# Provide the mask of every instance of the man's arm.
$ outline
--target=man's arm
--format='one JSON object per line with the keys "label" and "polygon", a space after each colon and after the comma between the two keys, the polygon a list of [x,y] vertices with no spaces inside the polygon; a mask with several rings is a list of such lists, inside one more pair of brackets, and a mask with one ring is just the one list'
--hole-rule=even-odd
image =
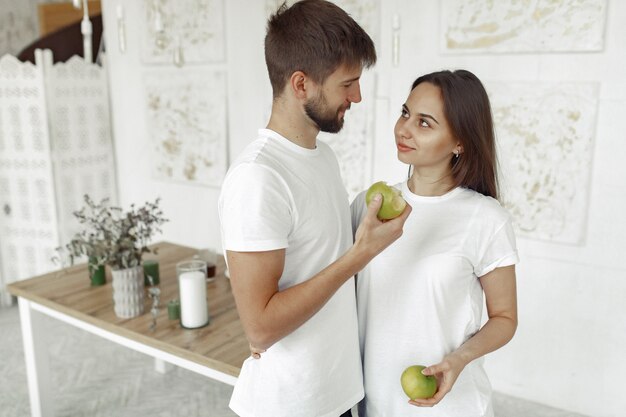
{"label": "man's arm", "polygon": [[375,217],[381,203],[381,199],[374,199],[368,208],[366,215],[357,232],[354,245],[342,256],[319,273],[304,282],[279,292],[278,283],[284,269],[285,249],[261,252],[244,252],[226,251],[231,283],[239,314],[247,337],[252,347],[261,350],[266,349],[299,327],[321,309],[330,298],[346,281],[357,273],[374,257],[401,236],[403,226],[411,210],[408,205],[402,215],[391,221],[382,222]]}

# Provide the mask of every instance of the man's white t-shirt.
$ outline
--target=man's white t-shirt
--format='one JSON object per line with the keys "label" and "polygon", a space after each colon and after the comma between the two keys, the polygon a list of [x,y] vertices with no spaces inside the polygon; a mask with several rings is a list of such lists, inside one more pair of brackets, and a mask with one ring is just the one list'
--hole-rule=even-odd
{"label": "man's white t-shirt", "polygon": [[[396,185],[413,210],[404,226],[402,237],[373,259],[357,277],[357,298],[360,338],[364,370],[365,399],[360,405],[360,417],[397,417],[401,416],[458,417],[493,417],[491,402],[491,386],[482,365],[482,358],[467,364],[452,389],[440,403],[431,408],[416,407],[408,404],[408,399],[401,387],[400,377],[404,369],[412,365],[432,365],[440,362],[446,354],[452,352],[478,331],[481,325],[483,302],[483,293],[479,278],[496,268],[517,263],[518,259],[514,235],[509,214],[495,200],[465,188],[456,188],[443,196],[425,197],[413,194],[405,183]],[[363,192],[352,203],[353,227],[355,231],[366,210]]]}
{"label": "man's white t-shirt", "polygon": [[[224,250],[246,252],[286,249],[284,270],[278,286],[282,290],[308,280],[344,254],[352,244],[351,220],[348,196],[342,182],[336,157],[328,145],[318,140],[316,149],[306,149],[295,144],[273,131],[261,128],[258,140],[250,144],[230,168],[224,182],[218,204]],[[259,359],[248,358],[244,363],[230,402],[230,408],[242,417],[337,417],[360,401],[364,395],[359,348],[354,279],[349,279],[316,314],[296,330],[271,346]]]}

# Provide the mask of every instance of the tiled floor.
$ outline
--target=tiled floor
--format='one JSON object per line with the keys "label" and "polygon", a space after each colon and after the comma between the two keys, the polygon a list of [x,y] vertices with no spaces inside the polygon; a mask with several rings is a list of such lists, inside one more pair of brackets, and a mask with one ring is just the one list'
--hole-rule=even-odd
{"label": "tiled floor", "polygon": [[[48,319],[51,337],[49,348],[53,390],[56,402],[56,415],[67,417],[87,416],[146,417],[204,416],[217,417],[235,416],[228,408],[228,401],[233,388],[210,380],[191,372],[177,368],[165,375],[154,372],[154,361],[148,357],[52,319]],[[29,415],[28,395],[18,311],[17,307],[0,308],[0,413],[0,417],[24,417]],[[494,406],[497,417],[586,417],[579,415],[496,393]]]}

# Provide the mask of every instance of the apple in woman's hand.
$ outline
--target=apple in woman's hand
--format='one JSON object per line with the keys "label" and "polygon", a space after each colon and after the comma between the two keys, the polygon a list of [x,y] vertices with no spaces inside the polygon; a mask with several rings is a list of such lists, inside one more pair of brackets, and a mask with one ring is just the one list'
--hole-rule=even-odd
{"label": "apple in woman's hand", "polygon": [[382,220],[387,220],[392,219],[400,215],[406,207],[406,201],[402,198],[401,193],[398,189],[388,185],[385,182],[381,181],[371,185],[366,194],[366,204],[369,206],[371,199],[377,194],[381,194],[383,199],[381,207],[377,213],[377,217]]}
{"label": "apple in woman's hand", "polygon": [[401,376],[401,385],[405,393],[411,400],[420,399],[425,399],[433,397],[437,390],[437,379],[433,376],[427,376],[422,374],[422,370],[426,367],[419,365],[414,365],[405,369]]}

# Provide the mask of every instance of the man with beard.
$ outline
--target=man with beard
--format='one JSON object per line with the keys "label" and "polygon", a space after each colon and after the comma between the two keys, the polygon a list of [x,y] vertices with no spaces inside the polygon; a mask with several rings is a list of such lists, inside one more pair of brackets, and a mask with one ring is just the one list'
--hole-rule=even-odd
{"label": "man with beard", "polygon": [[265,56],[273,92],[272,113],[268,124],[232,165],[225,179],[219,201],[222,240],[237,308],[253,354],[244,363],[229,406],[242,417],[336,417],[350,414],[350,408],[364,397],[356,313],[354,275],[374,257],[401,235],[410,207],[397,219],[383,223],[375,217],[381,203],[380,195],[371,205],[352,243],[351,222],[348,197],[342,183],[337,160],[330,147],[316,138],[320,131],[339,132],[351,104],[361,102],[359,81],[363,67],[370,67],[377,60],[373,42],[361,27],[340,8],[324,0],[303,0],[287,8],[285,4],[269,19],[265,41]]}

